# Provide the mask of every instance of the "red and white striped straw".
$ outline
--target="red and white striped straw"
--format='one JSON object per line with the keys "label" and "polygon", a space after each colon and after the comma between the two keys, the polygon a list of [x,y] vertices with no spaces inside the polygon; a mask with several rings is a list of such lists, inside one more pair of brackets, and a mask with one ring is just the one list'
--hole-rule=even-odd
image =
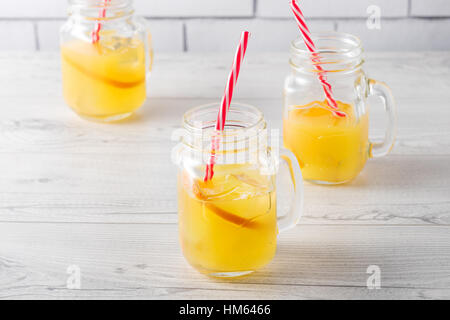
{"label": "red and white striped straw", "polygon": [[[221,103],[217,118],[215,127],[216,131],[222,131],[224,130],[227,113],[230,107],[233,94],[237,82],[241,67],[247,48],[248,41],[250,33],[247,31],[243,31],[238,45],[231,70],[229,74],[228,79],[223,97]],[[211,149],[211,155],[209,163],[206,167],[206,171],[204,181],[211,180],[214,174],[213,168],[215,161],[215,153],[219,146],[219,141],[218,137],[214,137],[212,142]]]}
{"label": "red and white striped straw", "polygon": [[295,17],[303,39],[306,46],[313,56],[312,60],[314,66],[318,72],[319,76],[319,79],[322,84],[323,89],[326,96],[327,103],[332,110],[333,114],[340,117],[345,117],[347,114],[338,110],[338,106],[336,101],[333,97],[331,85],[328,83],[325,72],[320,63],[320,58],[318,55],[316,47],[311,37],[311,34],[307,25],[303,14],[300,8],[296,2],[296,0],[291,0],[291,8]]}
{"label": "red and white striped straw", "polygon": [[97,22],[94,30],[92,33],[92,43],[97,43],[100,39],[99,33],[100,33],[102,26],[101,22],[99,20],[104,19],[106,16],[106,8],[109,2],[110,4],[111,0],[103,0],[102,7],[102,8],[99,12],[99,19]]}

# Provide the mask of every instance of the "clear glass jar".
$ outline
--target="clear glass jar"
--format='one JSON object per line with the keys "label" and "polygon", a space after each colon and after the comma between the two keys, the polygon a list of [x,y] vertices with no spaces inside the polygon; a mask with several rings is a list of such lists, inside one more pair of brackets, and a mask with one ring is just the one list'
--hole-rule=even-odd
{"label": "clear glass jar", "polygon": [[[178,201],[180,241],[185,258],[198,270],[211,276],[222,277],[232,277],[244,275],[259,269],[270,261],[275,253],[278,230],[282,231],[295,225],[301,214],[303,190],[301,172],[294,155],[290,151],[282,149],[280,158],[277,148],[269,148],[266,123],[261,112],[253,106],[233,103],[227,114],[225,129],[221,134],[214,129],[219,104],[201,106],[188,111],[183,118],[182,140],[174,151],[174,160],[178,165]],[[210,160],[214,152],[214,174],[212,179],[204,181],[206,166]],[[211,150],[211,141],[216,141],[218,148]],[[277,212],[277,204],[284,209]],[[281,162],[283,170],[276,169]],[[286,213],[277,221],[277,215]]]}
{"label": "clear glass jar", "polygon": [[[301,38],[292,42],[290,65],[292,70],[285,80],[284,91],[283,134],[284,145],[296,155],[301,166],[304,179],[314,183],[327,184],[339,184],[352,180],[363,168],[368,158],[387,155],[394,143],[396,128],[396,109],[391,90],[383,83],[366,77],[362,67],[364,61],[362,55],[363,50],[359,39],[353,35],[333,32],[329,33],[313,34],[313,40],[319,53],[314,56],[309,52]],[[388,122],[384,142],[375,144],[369,140],[369,107],[366,99],[372,95],[380,97],[387,112]],[[339,110],[346,113],[346,117],[338,117],[333,114],[326,100],[322,83],[319,79],[319,75],[323,75],[331,86],[333,95],[339,106]],[[318,64],[323,68],[316,68]]]}
{"label": "clear glass jar", "polygon": [[62,64],[63,91],[66,102],[76,113],[85,118],[103,121],[115,121],[128,117],[143,104],[146,98],[146,78],[152,63],[152,55],[151,38],[144,19],[135,17],[132,5],[132,0],[69,0],[69,18],[60,31],[60,37]]}

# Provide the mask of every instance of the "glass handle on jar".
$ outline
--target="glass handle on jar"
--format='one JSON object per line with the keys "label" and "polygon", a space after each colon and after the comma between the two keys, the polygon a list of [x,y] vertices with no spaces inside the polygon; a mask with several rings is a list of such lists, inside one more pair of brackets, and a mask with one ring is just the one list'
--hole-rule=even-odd
{"label": "glass handle on jar", "polygon": [[150,75],[153,67],[154,55],[153,44],[152,35],[150,29],[151,28],[147,28],[146,37],[147,35],[147,49],[148,57],[147,76],[148,78]]}
{"label": "glass handle on jar", "polygon": [[378,80],[369,79],[368,83],[369,93],[370,96],[376,96],[380,97],[383,103],[388,118],[388,122],[386,130],[385,135],[384,141],[380,143],[370,142],[370,157],[380,157],[384,156],[388,154],[392,148],[394,144],[396,136],[397,124],[397,113],[395,101],[392,93],[389,87],[383,82],[377,81]]}
{"label": "glass handle on jar", "polygon": [[[291,181],[288,182],[291,192],[291,197],[287,213],[283,216],[278,218],[278,228],[280,233],[293,227],[296,225],[302,214],[303,208],[303,180],[299,164],[294,154],[286,148],[280,148],[280,160],[281,158],[280,167],[277,176],[283,177],[281,170],[286,170],[289,176]],[[277,199],[280,199],[280,195],[278,191],[282,191],[277,186]],[[286,181],[281,181],[285,184],[286,184]]]}
{"label": "glass handle on jar", "polygon": [[137,23],[139,23],[142,29],[141,30],[144,34],[145,53],[146,65],[146,79],[148,80],[150,76],[152,70],[153,64],[154,55],[153,46],[152,36],[149,24],[147,20],[144,17],[140,16],[135,16],[134,18]]}

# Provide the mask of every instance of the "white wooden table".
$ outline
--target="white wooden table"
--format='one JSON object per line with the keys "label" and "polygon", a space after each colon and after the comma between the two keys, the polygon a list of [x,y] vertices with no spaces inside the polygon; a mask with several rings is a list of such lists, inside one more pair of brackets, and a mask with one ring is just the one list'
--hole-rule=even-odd
{"label": "white wooden table", "polygon": [[[180,125],[181,115],[190,107],[217,100],[222,93],[232,54],[188,55],[157,55],[151,82],[151,96],[134,118],[119,124],[107,125],[83,121],[71,112],[62,99],[58,53],[0,53],[0,298],[144,298],[148,299],[209,298],[289,299],[330,298],[334,299],[423,298],[450,298],[450,53],[442,53],[389,53],[367,54],[366,71],[374,78],[386,81],[393,89],[399,108],[399,131],[396,146],[388,157],[369,161],[363,172],[352,184],[336,187],[305,186],[305,212],[299,226],[279,236],[278,254],[270,265],[249,277],[231,281],[210,279],[196,272],[184,260],[178,246],[175,179],[175,167],[170,160],[172,130]],[[281,128],[281,97],[283,78],[288,69],[287,54],[250,54],[243,69],[235,99],[255,105],[261,109],[273,128]],[[381,271],[381,290],[371,290],[366,287],[368,265],[378,265]],[[79,266],[81,273],[81,289],[67,289],[68,266]],[[383,125],[381,108],[374,102],[372,110],[375,136],[380,134]]]}

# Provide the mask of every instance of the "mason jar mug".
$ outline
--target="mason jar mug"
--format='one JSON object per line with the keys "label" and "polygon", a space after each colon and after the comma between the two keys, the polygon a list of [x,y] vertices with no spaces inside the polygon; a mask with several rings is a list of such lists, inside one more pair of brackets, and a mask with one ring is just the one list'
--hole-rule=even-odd
{"label": "mason jar mug", "polygon": [[143,104],[146,98],[146,77],[150,70],[152,62],[151,38],[146,26],[145,20],[134,16],[132,0],[69,0],[69,18],[60,30],[60,38],[62,65],[63,92],[66,103],[77,113],[84,118],[108,122],[123,119],[130,115]]}
{"label": "mason jar mug", "polygon": [[[301,172],[295,157],[290,151],[283,149],[279,151],[268,145],[267,128],[262,113],[251,105],[233,103],[227,114],[227,119],[224,132],[217,132],[214,127],[217,116],[218,104],[201,106],[188,111],[184,116],[182,138],[174,153],[174,158],[178,166],[178,204],[180,241],[183,253],[188,262],[202,273],[217,277],[233,277],[245,275],[262,267],[272,260],[275,253],[278,233],[295,225],[301,214],[303,190]],[[213,157],[213,178],[205,179],[206,167]],[[280,208],[277,214],[277,201]]]}
{"label": "mason jar mug", "polygon": [[[385,83],[368,78],[363,70],[362,46],[359,39],[351,34],[332,33],[313,34],[313,40],[317,48],[317,54],[309,53],[301,38],[292,42],[290,63],[291,72],[286,78],[284,88],[283,135],[284,146],[289,148],[296,156],[301,166],[304,179],[313,183],[326,184],[338,184],[347,182],[356,177],[363,168],[368,158],[384,156],[388,153],[394,144],[396,128],[396,109],[392,93]],[[369,141],[369,108],[367,100],[368,96],[378,96],[383,103],[388,119],[384,141],[379,144]],[[332,97],[337,103],[338,108],[345,116],[337,116],[326,99],[322,79],[331,86]]]}

